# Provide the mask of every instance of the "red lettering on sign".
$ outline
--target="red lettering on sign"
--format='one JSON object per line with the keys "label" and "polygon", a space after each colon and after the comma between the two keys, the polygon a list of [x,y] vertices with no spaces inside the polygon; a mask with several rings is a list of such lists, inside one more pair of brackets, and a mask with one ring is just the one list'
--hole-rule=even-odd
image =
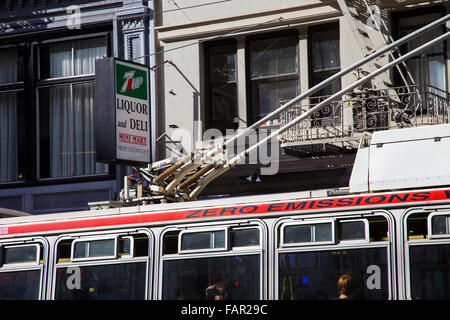
{"label": "red lettering on sign", "polygon": [[147,138],[142,136],[131,135],[131,134],[120,133],[119,136],[120,143],[121,142],[133,144],[140,145],[147,145]]}

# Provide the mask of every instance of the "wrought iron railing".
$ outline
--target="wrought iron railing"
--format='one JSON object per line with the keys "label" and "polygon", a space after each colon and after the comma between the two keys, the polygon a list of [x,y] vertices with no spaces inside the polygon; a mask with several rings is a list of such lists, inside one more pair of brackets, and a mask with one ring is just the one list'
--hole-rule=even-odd
{"label": "wrought iron railing", "polygon": [[[325,106],[307,118],[282,133],[280,137],[283,146],[314,143],[330,143],[337,142],[352,146],[357,145],[362,133],[410,127],[450,123],[449,113],[450,109],[449,93],[429,85],[416,85],[405,87],[395,87],[378,90],[371,90],[355,91]],[[310,108],[328,97],[311,97],[308,102],[301,101],[282,112],[279,119],[280,126],[285,125]]]}

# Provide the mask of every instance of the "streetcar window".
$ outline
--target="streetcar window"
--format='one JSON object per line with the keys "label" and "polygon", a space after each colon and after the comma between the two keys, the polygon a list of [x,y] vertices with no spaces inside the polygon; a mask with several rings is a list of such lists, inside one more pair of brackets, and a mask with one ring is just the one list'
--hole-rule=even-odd
{"label": "streetcar window", "polygon": [[123,257],[124,256],[132,256],[133,252],[133,249],[134,241],[133,237],[127,236],[125,237],[121,237],[119,240],[119,256]]}
{"label": "streetcar window", "polygon": [[[147,284],[149,257],[149,235],[145,232],[132,232],[119,235],[113,235],[77,237],[62,239],[57,244],[57,260],[55,280],[55,287],[53,293],[54,299],[75,300],[98,300],[111,299],[128,300],[145,299],[147,295]],[[93,261],[99,259],[105,260],[98,263]]]}
{"label": "streetcar window", "polygon": [[283,234],[282,238],[283,240],[283,245],[295,244],[302,243],[322,243],[331,242],[334,240],[333,223],[331,222],[322,223],[306,224],[301,224],[285,225],[282,230]]}
{"label": "streetcar window", "polygon": [[178,238],[180,231],[169,231],[164,234],[163,239],[163,255],[168,254],[174,254],[178,253]]}
{"label": "streetcar window", "polygon": [[222,298],[230,300],[254,300],[261,299],[261,259],[260,254],[247,254],[245,255],[234,255],[192,259],[173,259],[164,261],[163,268],[162,297],[165,300],[203,300],[214,299],[214,288],[208,294],[206,289],[213,285],[222,285],[226,287],[226,295]]}
{"label": "streetcar window", "polygon": [[255,228],[235,229],[234,228],[230,230],[231,243],[232,247],[237,247],[256,246],[260,244],[260,238],[259,229]]}
{"label": "streetcar window", "polygon": [[133,235],[133,240],[134,244],[133,247],[134,257],[144,257],[149,255],[149,239],[148,235],[144,234],[135,234],[137,235]]}
{"label": "streetcar window", "polygon": [[428,213],[422,212],[419,213],[416,213],[409,216],[407,222],[407,224],[408,240],[421,239],[423,239],[427,237],[427,219]]}
{"label": "streetcar window", "polygon": [[99,258],[115,258],[116,254],[117,238],[110,238],[111,239],[88,240],[75,240],[72,245],[73,246],[72,253],[72,260],[80,259]]}
{"label": "streetcar window", "polygon": [[380,248],[365,248],[322,250],[303,252],[296,252],[292,251],[279,253],[278,297],[281,300],[335,300],[340,296],[337,287],[339,278],[345,274],[351,275],[354,285],[354,290],[351,295],[353,299],[389,299],[387,247]]}
{"label": "streetcar window", "polygon": [[41,269],[35,270],[18,271],[6,272],[0,272],[0,300],[35,300],[39,299],[39,294],[41,278]]}
{"label": "streetcar window", "polygon": [[347,221],[340,221],[338,225],[339,239],[342,240],[367,240],[368,234],[367,230],[368,224],[366,220],[351,220]]}
{"label": "streetcar window", "polygon": [[439,237],[446,236],[448,237],[450,234],[450,216],[448,215],[436,214],[430,214],[428,221],[428,230],[432,230],[430,236],[435,236]]}
{"label": "streetcar window", "polygon": [[225,230],[220,230],[218,231],[192,232],[181,232],[181,245],[180,247],[181,251],[190,250],[215,249],[226,249],[226,235]]}
{"label": "streetcar window", "polygon": [[39,255],[40,249],[38,243],[33,245],[6,246],[3,250],[3,264],[31,263],[39,264]]}
{"label": "streetcar window", "polygon": [[450,244],[440,244],[438,245],[412,245],[409,249],[410,271],[410,278],[411,288],[410,293],[412,299],[416,299],[425,300],[429,299],[436,300],[444,299],[446,300],[450,299],[450,287],[449,283],[450,275],[449,263],[450,259]]}
{"label": "streetcar window", "polygon": [[[146,287],[146,277],[147,261],[139,261],[127,260],[129,263],[115,263],[96,265],[91,264],[78,266],[75,268],[68,266],[57,267],[56,273],[55,299],[70,300],[140,300],[145,299]],[[79,283],[74,280],[74,274],[78,275]]]}

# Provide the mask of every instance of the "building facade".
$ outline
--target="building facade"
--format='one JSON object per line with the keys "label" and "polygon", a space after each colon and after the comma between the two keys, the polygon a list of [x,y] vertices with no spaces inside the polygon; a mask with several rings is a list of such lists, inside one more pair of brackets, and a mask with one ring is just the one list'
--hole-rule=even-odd
{"label": "building facade", "polygon": [[[0,2],[0,207],[36,214],[87,209],[89,202],[118,200],[124,177],[133,171],[130,167],[96,163],[94,131],[95,59],[111,55],[151,66],[151,94],[152,160],[158,160],[187,153],[195,148],[205,149],[232,131],[248,127],[287,101],[388,43],[449,13],[449,1],[419,1],[253,0],[194,0],[187,2],[176,0],[141,1],[137,0],[109,1],[25,0]],[[270,152],[278,170],[269,174],[262,174],[258,163],[240,165],[215,181],[202,193],[206,196],[260,194],[347,186],[356,151],[362,134],[411,125],[427,125],[448,122],[449,60],[447,43],[443,42],[412,58],[397,68],[382,74],[354,95],[337,99],[282,135]],[[274,130],[286,121],[319,103],[321,99],[353,83],[367,72],[386,64],[395,57],[386,54],[372,65],[350,73],[265,124],[264,129]],[[408,52],[425,41],[446,32],[444,26],[401,47],[400,52]]]}
{"label": "building facade", "polygon": [[[189,149],[189,137],[181,139],[180,128],[185,128],[194,136],[192,141],[203,141],[199,148],[206,148],[229,130],[236,130],[248,127],[286,102],[366,56],[371,52],[449,13],[449,1],[430,1],[425,4],[419,1],[328,1],[322,0],[300,1],[194,1],[186,4],[175,1],[155,1],[156,20],[155,33],[157,41],[157,62],[158,136],[166,137],[160,141],[159,157],[174,153],[170,150],[178,143],[179,148]],[[378,76],[366,86],[335,100],[281,135],[277,174],[261,175],[258,183],[250,182],[254,167],[241,165],[223,175],[205,189],[203,195],[264,193],[342,187],[347,186],[355,154],[363,133],[416,125],[425,125],[448,122],[448,48],[445,42],[431,48],[393,69]],[[368,73],[377,69],[398,57],[398,52],[382,56],[373,63],[348,74],[266,123],[264,129],[273,130],[309,109],[330,95],[350,85]],[[439,27],[399,48],[402,54],[445,32],[445,27]]]}
{"label": "building facade", "polygon": [[37,214],[44,213],[88,209],[88,202],[118,199],[123,177],[130,169],[123,166],[109,165],[96,162],[93,113],[95,92],[95,59],[114,56],[146,64],[150,64],[149,51],[153,43],[150,31],[153,11],[147,2],[137,1],[32,1],[2,1],[0,5],[0,155],[0,207]]}

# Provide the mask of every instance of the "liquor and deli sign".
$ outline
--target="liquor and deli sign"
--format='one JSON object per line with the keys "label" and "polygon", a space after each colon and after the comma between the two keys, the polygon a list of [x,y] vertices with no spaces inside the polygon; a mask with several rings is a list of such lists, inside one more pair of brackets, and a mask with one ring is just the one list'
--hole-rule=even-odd
{"label": "liquor and deli sign", "polygon": [[97,161],[108,163],[117,163],[137,165],[145,165],[151,161],[150,156],[151,147],[150,134],[150,116],[149,68],[143,65],[121,60],[114,58],[103,58],[96,61],[96,81],[95,114],[96,142]]}

